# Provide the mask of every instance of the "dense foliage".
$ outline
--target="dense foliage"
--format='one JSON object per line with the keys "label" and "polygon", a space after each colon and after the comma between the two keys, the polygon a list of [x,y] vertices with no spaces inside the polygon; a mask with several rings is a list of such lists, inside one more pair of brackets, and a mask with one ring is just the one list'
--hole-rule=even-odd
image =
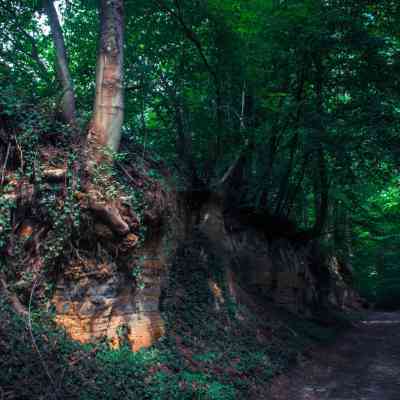
{"label": "dense foliage", "polygon": [[[333,254],[353,272],[354,284],[367,299],[379,306],[390,308],[400,307],[399,227],[400,221],[400,2],[392,0],[124,0],[124,122],[121,139],[137,152],[112,156],[120,168],[125,158],[143,167],[147,152],[173,172],[178,189],[192,200],[215,189],[227,171],[234,170],[234,192],[227,194],[229,208],[253,213],[269,223],[263,231],[271,227],[301,244],[315,238],[326,255]],[[0,398],[76,398],[80,398],[207,399],[262,398],[266,382],[300,356],[309,341],[332,339],[331,319],[323,326],[283,313],[278,318],[262,319],[256,303],[252,309],[228,301],[215,313],[208,283],[209,274],[223,289],[217,255],[212,253],[212,243],[183,243],[169,275],[169,290],[179,294],[164,302],[163,316],[169,329],[165,337],[149,350],[133,354],[127,345],[112,353],[105,344],[85,347],[72,343],[43,316],[31,311],[27,326],[0,297]],[[47,219],[54,232],[45,243],[45,265],[55,267],[62,254],[74,251],[69,244],[81,217],[73,191],[80,189],[80,181],[70,174],[60,183],[49,185],[41,180],[37,146],[63,149],[53,157],[73,168],[80,156],[78,150],[91,122],[96,86],[96,61],[99,44],[99,2],[91,0],[0,0],[0,250],[5,252],[13,236],[12,211],[18,206],[6,196],[5,177],[14,162],[15,180],[35,181],[41,188],[37,218]],[[53,39],[49,11],[54,4],[57,10],[66,52],[71,84],[60,79],[60,55]],[[72,125],[62,115],[66,84],[75,97],[77,118]],[[95,179],[110,198],[119,196],[119,185]],[[15,265],[24,265],[22,250],[11,257]],[[98,167],[108,169],[108,178],[117,174],[108,163]],[[199,264],[207,249],[208,269]],[[141,192],[136,194],[138,208],[144,208]],[[5,269],[0,257],[0,284]],[[48,165],[57,165],[50,153]],[[43,297],[54,288],[47,285]],[[62,193],[62,203],[54,201]]]}
{"label": "dense foliage", "polygon": [[[208,184],[222,173],[242,151],[246,157],[242,180],[241,201],[266,208],[273,214],[289,216],[300,224],[310,228],[317,219],[319,229],[335,222],[335,214],[353,213],[360,200],[388,186],[395,172],[397,153],[399,40],[396,25],[398,5],[391,1],[370,2],[268,1],[161,1],[126,1],[125,80],[126,102],[125,134],[153,149],[163,158],[175,164],[194,179],[193,184]],[[2,85],[9,85],[57,108],[60,93],[56,82],[54,52],[46,19],[38,2],[1,1],[1,62]],[[98,25],[97,9],[91,1],[57,2],[61,11],[69,62],[79,105],[79,117],[83,126],[88,121],[93,100],[95,62]]]}
{"label": "dense foliage", "polygon": [[0,389],[6,398],[30,399],[34,398],[94,400],[100,398],[109,400],[123,397],[154,400],[186,399],[219,400],[232,400],[243,397],[254,399],[265,398],[270,378],[283,371],[298,360],[304,359],[308,346],[315,343],[330,344],[338,332],[350,322],[339,315],[324,315],[324,324],[308,321],[282,310],[278,313],[271,312],[265,319],[264,308],[227,302],[217,311],[213,305],[215,301],[207,283],[207,278],[221,279],[221,266],[217,256],[210,251],[213,260],[208,264],[204,262],[204,246],[211,247],[201,239],[196,240],[184,243],[171,270],[169,286],[171,293],[163,311],[168,326],[167,335],[150,348],[134,353],[126,342],[119,350],[110,351],[108,341],[84,346],[70,340],[63,331],[57,329],[45,313],[38,311],[30,316],[29,324],[0,298],[0,311],[2,318],[0,329]]}
{"label": "dense foliage", "polygon": [[[400,4],[394,0],[284,0],[134,0],[125,0],[125,59],[124,66],[125,116],[123,139],[143,145],[143,152],[150,150],[174,170],[181,190],[200,192],[211,188],[235,162],[238,166],[231,207],[258,209],[272,217],[291,219],[305,237],[318,238],[326,248],[354,268],[357,287],[366,297],[384,307],[400,305],[399,233],[400,211],[399,205],[400,41]],[[63,92],[57,74],[56,52],[42,1],[0,0],[0,123],[13,116],[14,126],[15,143],[29,147],[43,135],[51,142],[73,143],[90,121],[95,88],[96,53],[99,21],[97,2],[88,0],[54,1],[60,17],[77,104],[77,125],[72,130],[60,119],[60,105]],[[7,151],[8,138],[0,125],[0,180],[9,161]],[[11,206],[0,197],[0,247],[8,228],[4,216]],[[226,399],[231,388],[224,388],[222,382],[209,382],[206,376],[207,389],[224,390]],[[114,360],[104,360],[111,372]],[[160,370],[156,378],[166,380]],[[34,155],[26,163],[35,164]]]}

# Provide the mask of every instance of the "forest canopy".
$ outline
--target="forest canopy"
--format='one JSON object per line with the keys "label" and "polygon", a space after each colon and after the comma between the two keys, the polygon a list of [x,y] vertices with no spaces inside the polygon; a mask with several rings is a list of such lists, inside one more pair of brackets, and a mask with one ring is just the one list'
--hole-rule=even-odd
{"label": "forest canopy", "polygon": [[[120,57],[112,76],[119,91],[111,103],[114,108],[123,111],[109,123],[109,129],[121,130],[122,141],[140,144],[145,152],[151,152],[173,170],[182,190],[201,192],[212,188],[232,165],[237,164],[236,189],[232,196],[232,207],[262,210],[272,218],[290,220],[307,236],[320,239],[328,251],[338,254],[355,269],[356,283],[366,296],[383,304],[399,295],[400,271],[398,265],[399,183],[400,5],[395,0],[305,0],[301,1],[257,0],[140,0],[112,1],[100,11],[99,2],[87,0],[43,1],[0,0],[0,112],[4,117],[18,115],[17,125],[24,130],[27,144],[37,139],[38,132],[54,141],[72,143],[91,126],[99,143],[105,142],[117,153],[119,139],[102,138],[97,123],[104,120],[104,115],[96,114],[96,66],[100,63],[99,51],[112,43]],[[123,2],[123,23],[119,32],[113,24],[114,13]],[[115,33],[99,40],[99,29]]]}

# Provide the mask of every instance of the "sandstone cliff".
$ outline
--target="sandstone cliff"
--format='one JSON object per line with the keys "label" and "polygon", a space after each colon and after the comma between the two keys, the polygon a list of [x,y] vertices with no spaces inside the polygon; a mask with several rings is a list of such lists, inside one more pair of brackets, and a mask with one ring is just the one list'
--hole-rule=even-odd
{"label": "sandstone cliff", "polygon": [[[84,192],[80,190],[76,159],[56,147],[47,146],[40,149],[40,179],[17,178],[13,171],[7,171],[4,178],[8,188],[5,196],[14,206],[9,209],[10,237],[5,247],[5,274],[3,280],[22,310],[33,301],[44,307],[55,307],[55,321],[67,331],[71,338],[82,343],[93,342],[105,339],[114,349],[127,342],[134,351],[150,346],[165,334],[166,326],[160,311],[165,307],[163,303],[180,294],[171,292],[171,266],[176,265],[178,254],[181,263],[191,263],[179,251],[189,243],[197,247],[198,234],[202,237],[198,259],[206,270],[210,267],[212,258],[218,258],[220,274],[217,281],[210,272],[203,276],[216,309],[229,302],[235,303],[256,301],[277,306],[306,317],[323,308],[354,306],[358,300],[341,275],[340,262],[334,257],[323,257],[319,254],[317,241],[299,241],[288,235],[269,232],[269,226],[260,226],[240,217],[240,212],[232,212],[231,206],[221,190],[189,193],[178,192],[166,168],[147,157],[136,165],[131,159],[121,162],[116,166],[118,173],[112,172],[112,180],[101,178],[96,184],[104,186],[100,193]],[[139,155],[131,147],[129,153]]]}

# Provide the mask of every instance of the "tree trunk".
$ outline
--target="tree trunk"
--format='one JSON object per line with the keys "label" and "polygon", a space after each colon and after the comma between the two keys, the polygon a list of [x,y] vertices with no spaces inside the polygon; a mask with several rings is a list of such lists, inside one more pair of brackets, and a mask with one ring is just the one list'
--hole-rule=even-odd
{"label": "tree trunk", "polygon": [[72,80],[69,69],[66,49],[63,35],[58,16],[52,0],[45,0],[44,3],[45,9],[51,29],[53,41],[56,50],[57,66],[57,74],[62,88],[61,105],[61,110],[63,118],[66,122],[75,126],[76,118],[75,95]]}
{"label": "tree trunk", "polygon": [[323,232],[326,225],[327,220],[328,216],[329,198],[329,186],[328,182],[326,166],[326,162],[323,149],[321,148],[318,153],[317,158],[316,174],[314,184],[314,194],[316,202],[316,218],[315,223],[313,229],[313,235],[316,237],[320,236]]}
{"label": "tree trunk", "polygon": [[98,53],[96,80],[96,91],[94,107],[94,114],[90,126],[88,134],[88,142],[89,158],[96,162],[104,159],[104,150],[107,148],[113,152],[117,151],[119,147],[124,111],[123,86],[123,0],[101,0],[100,13],[100,43]]}
{"label": "tree trunk", "polygon": [[316,106],[319,117],[319,125],[320,139],[317,148],[317,154],[314,186],[316,203],[316,219],[313,231],[314,236],[317,237],[322,234],[326,224],[328,216],[329,198],[329,181],[327,167],[327,162],[325,156],[325,151],[323,145],[323,141],[326,134],[324,123],[323,84],[323,78],[324,74],[322,61],[320,57],[316,56],[314,60],[316,71]]}
{"label": "tree trunk", "polygon": [[343,210],[344,230],[344,240],[345,252],[346,262],[348,267],[352,272],[353,268],[352,262],[354,254],[353,255],[352,240],[352,229],[351,222],[352,222],[349,215],[349,211],[346,209]]}
{"label": "tree trunk", "polygon": [[196,190],[200,186],[202,186],[199,176],[198,176],[192,149],[192,138],[185,128],[183,106],[176,97],[175,102],[175,121],[177,132],[177,151],[179,158],[184,165],[185,173],[188,177],[192,189]]}
{"label": "tree trunk", "polygon": [[283,212],[284,204],[290,189],[290,179],[295,166],[295,159],[298,148],[299,135],[297,129],[291,141],[290,148],[290,156],[288,166],[285,174],[280,184],[277,201],[275,208],[274,215],[281,215]]}

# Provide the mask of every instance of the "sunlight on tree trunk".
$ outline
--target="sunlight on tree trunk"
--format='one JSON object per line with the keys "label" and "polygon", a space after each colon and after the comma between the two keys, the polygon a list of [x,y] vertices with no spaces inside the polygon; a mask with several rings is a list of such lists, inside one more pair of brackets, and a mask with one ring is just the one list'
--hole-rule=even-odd
{"label": "sunlight on tree trunk", "polygon": [[100,42],[98,53],[96,80],[96,93],[94,107],[94,114],[91,123],[88,136],[88,143],[94,159],[98,160],[102,158],[102,154],[106,146],[113,152],[117,151],[119,146],[124,111],[123,86],[123,0],[102,0],[100,14],[101,21]]}
{"label": "sunlight on tree trunk", "polygon": [[76,118],[75,95],[72,80],[69,69],[66,49],[63,34],[57,13],[52,0],[45,0],[44,3],[45,9],[51,30],[53,41],[56,50],[57,66],[57,72],[58,78],[62,87],[62,92],[60,104],[63,118],[66,122],[72,125],[76,125]]}

